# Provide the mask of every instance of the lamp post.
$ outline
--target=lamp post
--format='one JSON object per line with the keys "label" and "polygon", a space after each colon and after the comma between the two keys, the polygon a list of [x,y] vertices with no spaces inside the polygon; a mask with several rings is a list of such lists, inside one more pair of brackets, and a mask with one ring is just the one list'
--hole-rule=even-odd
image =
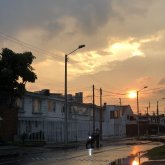
{"label": "lamp post", "polygon": [[136,119],[138,119],[137,123],[138,127],[138,139],[139,137],[140,130],[139,127],[139,92],[142,91],[142,90],[147,88],[147,86],[144,86],[143,88],[137,91],[137,114],[138,118]]}
{"label": "lamp post", "polygon": [[[157,133],[159,136],[159,121],[160,123],[159,118],[159,101],[160,101],[162,100],[157,100]],[[161,99],[165,99],[165,98],[163,98]]]}
{"label": "lamp post", "polygon": [[159,99],[157,102],[157,133],[159,136]]}
{"label": "lamp post", "polygon": [[65,97],[64,109],[65,111],[65,117],[64,122],[65,120],[64,125],[64,141],[66,145],[68,142],[68,130],[67,123],[68,119],[67,106],[67,68],[68,56],[73,53],[79,49],[83,48],[84,47],[86,46],[84,45],[79,45],[76,49],[65,55],[65,95],[64,93]]}

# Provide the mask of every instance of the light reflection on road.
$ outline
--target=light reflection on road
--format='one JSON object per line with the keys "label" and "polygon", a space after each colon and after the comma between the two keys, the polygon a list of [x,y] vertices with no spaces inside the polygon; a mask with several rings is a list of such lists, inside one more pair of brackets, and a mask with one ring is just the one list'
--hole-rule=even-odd
{"label": "light reflection on road", "polygon": [[[61,152],[56,152],[52,153],[52,152],[48,153],[44,153],[30,158],[32,159],[24,162],[26,162],[26,165],[106,165],[110,164],[110,162],[127,157],[128,155],[135,154],[141,151],[147,150],[159,145],[158,143],[149,143],[151,144],[139,145],[133,146],[129,145],[113,146],[103,147],[99,149],[87,149],[75,151]],[[131,165],[139,165],[134,163],[134,164]],[[20,164],[23,165],[23,164],[24,163]]]}
{"label": "light reflection on road", "polygon": [[134,160],[132,164],[133,165],[139,165],[139,162],[136,160]]}
{"label": "light reflection on road", "polygon": [[93,149],[91,148],[89,149],[88,150],[89,156],[92,156],[93,153]]}

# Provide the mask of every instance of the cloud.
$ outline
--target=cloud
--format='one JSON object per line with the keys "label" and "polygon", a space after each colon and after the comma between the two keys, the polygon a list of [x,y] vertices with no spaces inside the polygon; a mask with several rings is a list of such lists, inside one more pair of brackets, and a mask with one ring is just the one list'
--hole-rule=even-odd
{"label": "cloud", "polygon": [[161,79],[158,84],[163,85],[165,85],[165,77]]}
{"label": "cloud", "polygon": [[[26,1],[26,0],[19,1],[15,0],[11,1],[7,0],[1,0],[0,5],[0,14],[1,30],[6,33],[19,37],[20,32],[29,32],[36,29],[41,31],[41,35],[30,35],[31,38],[36,38],[40,42],[36,44],[40,47],[44,46],[47,49],[54,47],[59,50],[66,52],[71,49],[72,49],[73,45],[77,45],[81,42],[85,42],[88,46],[87,50],[93,50],[99,48],[104,48],[108,45],[108,41],[114,38],[121,38],[131,36],[141,37],[147,33],[150,34],[164,27],[164,23],[163,18],[158,15],[163,14],[165,2],[162,0],[156,1],[150,0],[150,5],[148,5],[148,1],[136,1],[122,0],[114,0],[110,1],[104,0],[89,0],[91,1],[86,0],[82,1],[78,0],[67,0],[54,1],[50,0],[46,1],[42,0],[35,1],[31,0]],[[28,38],[26,42],[31,42]],[[158,26],[153,26],[156,24]]]}
{"label": "cloud", "polygon": [[[165,52],[164,48],[165,42],[165,24],[164,17],[165,0],[145,0],[141,1],[133,0],[82,0],[23,0],[0,0],[0,20],[1,24],[0,35],[0,47],[7,47],[17,52],[30,51],[37,57],[34,63],[34,67],[36,70],[39,78],[33,86],[40,88],[51,88],[63,86],[64,60],[64,55],[73,50],[80,44],[85,44],[86,48],[76,51],[74,55],[69,57],[68,68],[68,77],[69,85],[75,87],[80,87],[86,84],[91,84],[95,83],[99,86],[103,85],[107,88],[117,90],[122,89],[126,89],[130,87],[140,87],[147,82],[149,86],[164,83],[164,70]],[[2,35],[7,33],[8,37]]]}

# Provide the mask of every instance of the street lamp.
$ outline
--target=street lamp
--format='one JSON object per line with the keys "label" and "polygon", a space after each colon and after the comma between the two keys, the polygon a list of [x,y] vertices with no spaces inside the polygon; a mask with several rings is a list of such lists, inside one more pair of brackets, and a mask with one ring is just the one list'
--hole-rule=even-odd
{"label": "street lamp", "polygon": [[67,68],[68,56],[73,53],[79,49],[83,48],[84,47],[86,46],[84,45],[79,45],[76,49],[65,55],[65,95],[64,93],[65,97],[64,109],[65,111],[65,116],[64,131],[64,141],[66,145],[68,142],[68,132],[67,121],[68,119],[67,114],[68,116],[67,109]]}
{"label": "street lamp", "polygon": [[138,120],[137,125],[138,123],[138,139],[139,137],[139,132],[140,134],[139,127],[139,92],[143,90],[144,89],[148,88],[149,87],[145,86],[143,88],[137,91],[137,112]]}
{"label": "street lamp", "polygon": [[[159,136],[159,121],[160,123],[159,118],[159,101],[160,101],[162,100],[157,100],[157,133]],[[163,98],[161,99],[165,99],[165,98]]]}

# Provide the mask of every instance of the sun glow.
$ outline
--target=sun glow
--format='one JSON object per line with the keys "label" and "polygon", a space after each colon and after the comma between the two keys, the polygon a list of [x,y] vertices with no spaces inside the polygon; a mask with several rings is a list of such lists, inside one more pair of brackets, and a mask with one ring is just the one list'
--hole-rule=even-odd
{"label": "sun glow", "polygon": [[132,99],[136,98],[137,96],[137,95],[136,91],[129,91],[128,93],[128,97]]}
{"label": "sun glow", "polygon": [[144,53],[140,50],[140,46],[141,46],[140,42],[131,42],[131,40],[128,40],[126,41],[114,43],[110,48],[110,51],[114,54],[123,54],[124,51],[126,54],[131,54],[128,56],[144,56]]}
{"label": "sun glow", "polygon": [[139,165],[139,164],[135,159],[132,163],[132,165]]}

